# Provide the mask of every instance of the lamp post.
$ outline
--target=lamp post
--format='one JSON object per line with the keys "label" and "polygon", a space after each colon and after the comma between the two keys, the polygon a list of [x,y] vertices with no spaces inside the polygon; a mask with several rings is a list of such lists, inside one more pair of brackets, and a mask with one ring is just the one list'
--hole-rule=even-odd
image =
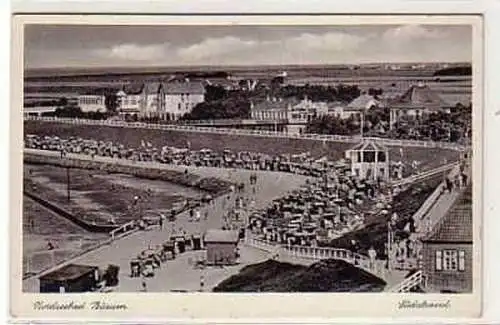
{"label": "lamp post", "polygon": [[70,171],[69,167],[66,168],[67,184],[67,201],[70,202],[70,197],[71,199],[70,192]]}

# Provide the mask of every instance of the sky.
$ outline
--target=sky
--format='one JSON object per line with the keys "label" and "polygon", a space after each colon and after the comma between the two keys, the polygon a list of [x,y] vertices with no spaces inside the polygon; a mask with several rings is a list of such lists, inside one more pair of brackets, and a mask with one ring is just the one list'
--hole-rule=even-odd
{"label": "sky", "polygon": [[107,26],[85,25],[27,25],[25,29],[24,68],[87,67],[120,67],[214,65],[347,64],[386,62],[472,62],[472,28],[467,25],[421,25],[293,26]]}

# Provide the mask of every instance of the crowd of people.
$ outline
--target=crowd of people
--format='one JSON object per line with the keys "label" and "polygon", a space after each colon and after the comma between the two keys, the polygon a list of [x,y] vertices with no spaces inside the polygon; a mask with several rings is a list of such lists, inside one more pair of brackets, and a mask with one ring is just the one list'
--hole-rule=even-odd
{"label": "crowd of people", "polygon": [[270,206],[263,210],[252,213],[249,219],[249,227],[252,234],[258,238],[271,242],[290,245],[315,246],[326,244],[331,240],[339,237],[344,234],[364,227],[366,219],[372,214],[379,213],[385,209],[390,201],[390,189],[380,182],[360,180],[341,170],[332,171],[325,177],[315,179],[297,190],[293,191],[286,196],[273,201]]}
{"label": "crowd of people", "polygon": [[58,137],[42,137],[34,135],[28,135],[25,139],[25,148],[55,151],[60,152],[62,158],[68,153],[85,154],[93,157],[100,156],[139,161],[146,161],[187,166],[233,168],[252,170],[263,170],[288,172],[317,177],[321,176],[329,168],[341,165],[345,166],[345,162],[333,162],[326,159],[315,159],[307,152],[294,155],[277,155],[273,156],[261,153],[245,152],[236,152],[227,149],[219,152],[209,149],[194,150],[187,148],[178,148],[166,146],[157,148],[147,142],[142,141],[141,145],[136,148],[127,148],[123,145],[118,143],[76,138],[62,139]]}

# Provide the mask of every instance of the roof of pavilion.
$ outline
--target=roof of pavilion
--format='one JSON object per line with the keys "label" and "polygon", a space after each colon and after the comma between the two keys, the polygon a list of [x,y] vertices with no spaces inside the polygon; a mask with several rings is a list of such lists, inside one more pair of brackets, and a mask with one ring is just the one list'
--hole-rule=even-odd
{"label": "roof of pavilion", "polygon": [[369,139],[370,140],[363,140],[359,143],[352,147],[350,150],[363,151],[388,151],[387,147],[373,140]]}

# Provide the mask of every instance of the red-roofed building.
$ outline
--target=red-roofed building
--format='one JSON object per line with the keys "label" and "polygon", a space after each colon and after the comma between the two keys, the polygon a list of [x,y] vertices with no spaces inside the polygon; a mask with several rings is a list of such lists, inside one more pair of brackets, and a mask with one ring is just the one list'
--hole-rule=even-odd
{"label": "red-roofed building", "polygon": [[447,214],[443,218],[423,240],[422,256],[423,272],[426,279],[424,288],[426,292],[435,293],[471,293],[473,289],[473,230],[472,207],[472,188],[469,186]]}
{"label": "red-roofed building", "polygon": [[390,126],[391,128],[399,122],[402,121],[409,121],[418,122],[426,119],[429,114],[439,112],[443,112],[450,113],[451,107],[453,106],[446,102],[434,91],[429,86],[420,83],[420,84],[411,86],[404,94],[394,99],[388,101],[387,105],[390,109]]}

